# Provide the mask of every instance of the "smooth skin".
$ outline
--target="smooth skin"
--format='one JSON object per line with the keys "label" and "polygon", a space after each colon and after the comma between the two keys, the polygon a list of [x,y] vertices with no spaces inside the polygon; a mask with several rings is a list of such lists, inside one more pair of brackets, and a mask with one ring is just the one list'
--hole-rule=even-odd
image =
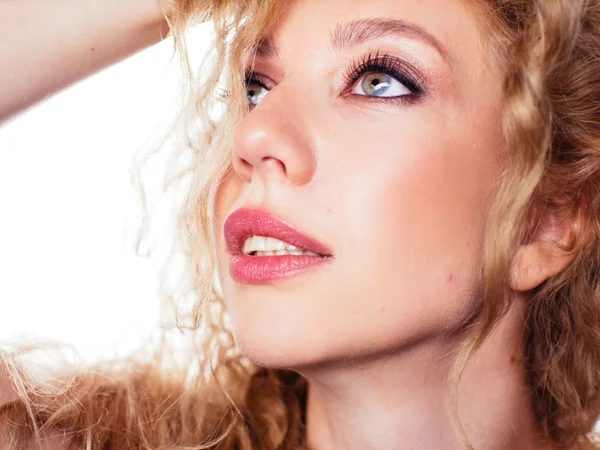
{"label": "smooth skin", "polygon": [[168,3],[160,4],[158,0],[1,0],[0,4],[0,59],[2,66],[0,73],[0,123],[64,87],[155,43],[167,36],[168,29],[164,16],[169,14]]}
{"label": "smooth skin", "polygon": [[[453,356],[465,336],[457,331],[460,321],[478,307],[483,223],[502,161],[500,115],[501,75],[479,43],[477,21],[458,0],[328,0],[289,1],[272,33],[280,51],[278,57],[256,57],[255,72],[263,74],[270,90],[237,128],[232,173],[219,192],[216,215],[219,231],[225,216],[242,205],[268,209],[334,248],[335,262],[313,272],[263,287],[238,285],[227,276],[227,257],[221,233],[216,238],[220,248],[220,274],[239,345],[251,359],[269,366],[296,369],[309,379],[308,434],[311,449],[464,449],[454,433],[445,402],[445,378]],[[0,4],[0,60],[13,70],[0,72],[0,122],[67,85],[160,40],[166,33],[163,13],[156,0],[122,0],[118,2],[90,0],[3,0]],[[461,415],[475,449],[547,449],[537,438],[525,383],[519,341],[523,291],[564,268],[569,258],[554,251],[541,233],[530,246],[521,248],[513,268],[516,304],[466,372],[460,401]],[[375,101],[359,90],[343,91],[343,75],[351,60],[375,48],[411,64],[424,83],[422,96],[414,103]],[[442,44],[443,51],[409,33],[375,39],[337,51],[328,45],[329,33],[338,24],[371,17],[401,19],[424,28]],[[61,449],[62,437],[50,437],[44,449]],[[8,401],[12,396],[5,382],[0,401]],[[551,229],[560,240],[566,226]],[[406,92],[397,83],[391,92]]]}
{"label": "smooth skin", "polygon": [[[220,264],[219,274],[237,343],[245,354],[259,365],[296,370],[308,379],[307,434],[312,450],[373,450],[422,449],[464,450],[449,415],[446,379],[455,356],[467,335],[460,330],[465,319],[480,308],[485,222],[503,165],[502,106],[503,72],[485,44],[480,19],[460,0],[287,0],[269,37],[270,47],[249,57],[246,65],[254,71],[249,89],[250,112],[236,128],[232,167],[217,197],[217,223]],[[521,344],[523,301],[521,293],[563,269],[572,257],[562,254],[545,238],[563,239],[570,224],[569,220],[541,229],[533,243],[520,249],[513,267],[514,305],[464,374],[459,397],[459,414],[475,450],[549,449],[536,428],[524,372]],[[230,276],[222,226],[226,216],[242,206],[267,210],[334,249],[332,262],[300,275],[263,285],[238,283]],[[347,85],[343,75],[366,55],[389,55],[399,61],[403,76],[393,79],[369,71]],[[374,23],[372,19],[405,22],[395,34],[354,27],[351,34],[364,36],[362,42],[341,47],[340,38],[348,24]],[[415,97],[414,86],[400,78],[409,76],[420,83],[420,94]],[[389,89],[374,92],[384,79]]]}
{"label": "smooth skin", "polygon": [[[0,60],[2,64],[0,76],[0,123],[73,83],[160,41],[168,35],[168,26],[165,18],[170,14],[169,3],[153,0],[0,0]],[[14,393],[0,366],[0,404],[14,399]],[[58,450],[63,448],[63,436],[46,436],[47,440],[42,443],[42,450]]]}

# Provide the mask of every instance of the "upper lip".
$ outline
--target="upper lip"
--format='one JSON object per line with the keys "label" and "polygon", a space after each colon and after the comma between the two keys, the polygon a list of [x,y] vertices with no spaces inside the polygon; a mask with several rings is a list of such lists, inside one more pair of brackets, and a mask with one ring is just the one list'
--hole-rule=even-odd
{"label": "upper lip", "polygon": [[235,211],[229,215],[224,223],[224,234],[228,249],[231,254],[238,255],[243,254],[243,248],[246,238],[253,235],[259,236],[272,237],[280,240],[302,249],[324,256],[331,256],[331,250],[325,245],[313,238],[307,235],[302,233],[280,219],[270,212],[246,208],[242,208]]}

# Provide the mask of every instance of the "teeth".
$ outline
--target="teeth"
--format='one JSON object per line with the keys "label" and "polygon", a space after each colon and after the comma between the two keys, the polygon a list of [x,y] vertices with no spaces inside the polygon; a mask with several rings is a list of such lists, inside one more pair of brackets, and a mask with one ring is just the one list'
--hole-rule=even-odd
{"label": "teeth", "polygon": [[310,251],[299,250],[289,251],[283,250],[281,251],[257,251],[252,253],[252,256],[274,256],[293,255],[298,256],[303,255],[320,256]]}
{"label": "teeth", "polygon": [[298,255],[307,255],[320,256],[312,252],[299,248],[280,240],[271,237],[255,236],[249,236],[244,243],[243,252],[245,255],[264,256]]}

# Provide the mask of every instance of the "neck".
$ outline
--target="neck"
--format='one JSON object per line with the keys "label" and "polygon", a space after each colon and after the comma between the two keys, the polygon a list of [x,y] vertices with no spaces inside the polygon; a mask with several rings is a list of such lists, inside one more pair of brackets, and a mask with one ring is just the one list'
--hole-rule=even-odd
{"label": "neck", "polygon": [[[446,337],[421,343],[410,350],[384,356],[372,361],[350,365],[332,365],[300,371],[309,381],[306,420],[308,445],[311,450],[363,449],[424,449],[437,448],[462,450],[466,448],[455,429],[450,411],[447,379],[458,350],[465,338],[450,339]],[[467,366],[460,383],[458,394],[458,413],[470,443],[475,448],[484,448],[489,450],[520,449],[546,449],[535,426],[530,395],[526,385],[521,347],[522,312],[517,302]]]}

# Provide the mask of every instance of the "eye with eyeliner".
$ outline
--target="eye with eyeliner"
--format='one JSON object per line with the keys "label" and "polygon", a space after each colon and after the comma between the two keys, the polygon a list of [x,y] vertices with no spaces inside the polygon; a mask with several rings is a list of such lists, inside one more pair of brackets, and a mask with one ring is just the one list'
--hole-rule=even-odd
{"label": "eye with eyeliner", "polygon": [[[255,84],[269,91],[273,88],[268,86],[273,83],[267,80],[269,79],[257,73],[250,69],[247,69],[245,75],[245,81],[244,81],[246,89],[248,89],[250,85]],[[250,106],[255,106],[254,104]]]}
{"label": "eye with eyeliner", "polygon": [[[417,74],[417,70],[401,59],[389,54],[383,54],[370,52],[357,59],[352,61],[343,76],[343,84],[342,95],[352,95],[356,97],[361,97],[367,101],[412,103],[416,101],[425,94],[424,83],[421,77]],[[410,91],[410,94],[395,96],[383,97],[353,94],[349,92],[355,87],[358,81],[368,74],[384,74],[393,78],[399,82]]]}
{"label": "eye with eyeliner", "polygon": [[[343,75],[343,81],[340,95],[344,96],[361,97],[365,101],[387,102],[408,104],[416,102],[425,94],[424,82],[416,69],[406,62],[399,58],[388,54],[371,51],[351,61]],[[409,90],[409,94],[398,96],[381,97],[369,95],[362,95],[350,93],[359,80],[369,74],[384,74],[396,80]],[[248,69],[245,75],[245,84],[247,88],[253,84],[257,85],[269,91],[274,87],[274,83],[267,77]]]}

